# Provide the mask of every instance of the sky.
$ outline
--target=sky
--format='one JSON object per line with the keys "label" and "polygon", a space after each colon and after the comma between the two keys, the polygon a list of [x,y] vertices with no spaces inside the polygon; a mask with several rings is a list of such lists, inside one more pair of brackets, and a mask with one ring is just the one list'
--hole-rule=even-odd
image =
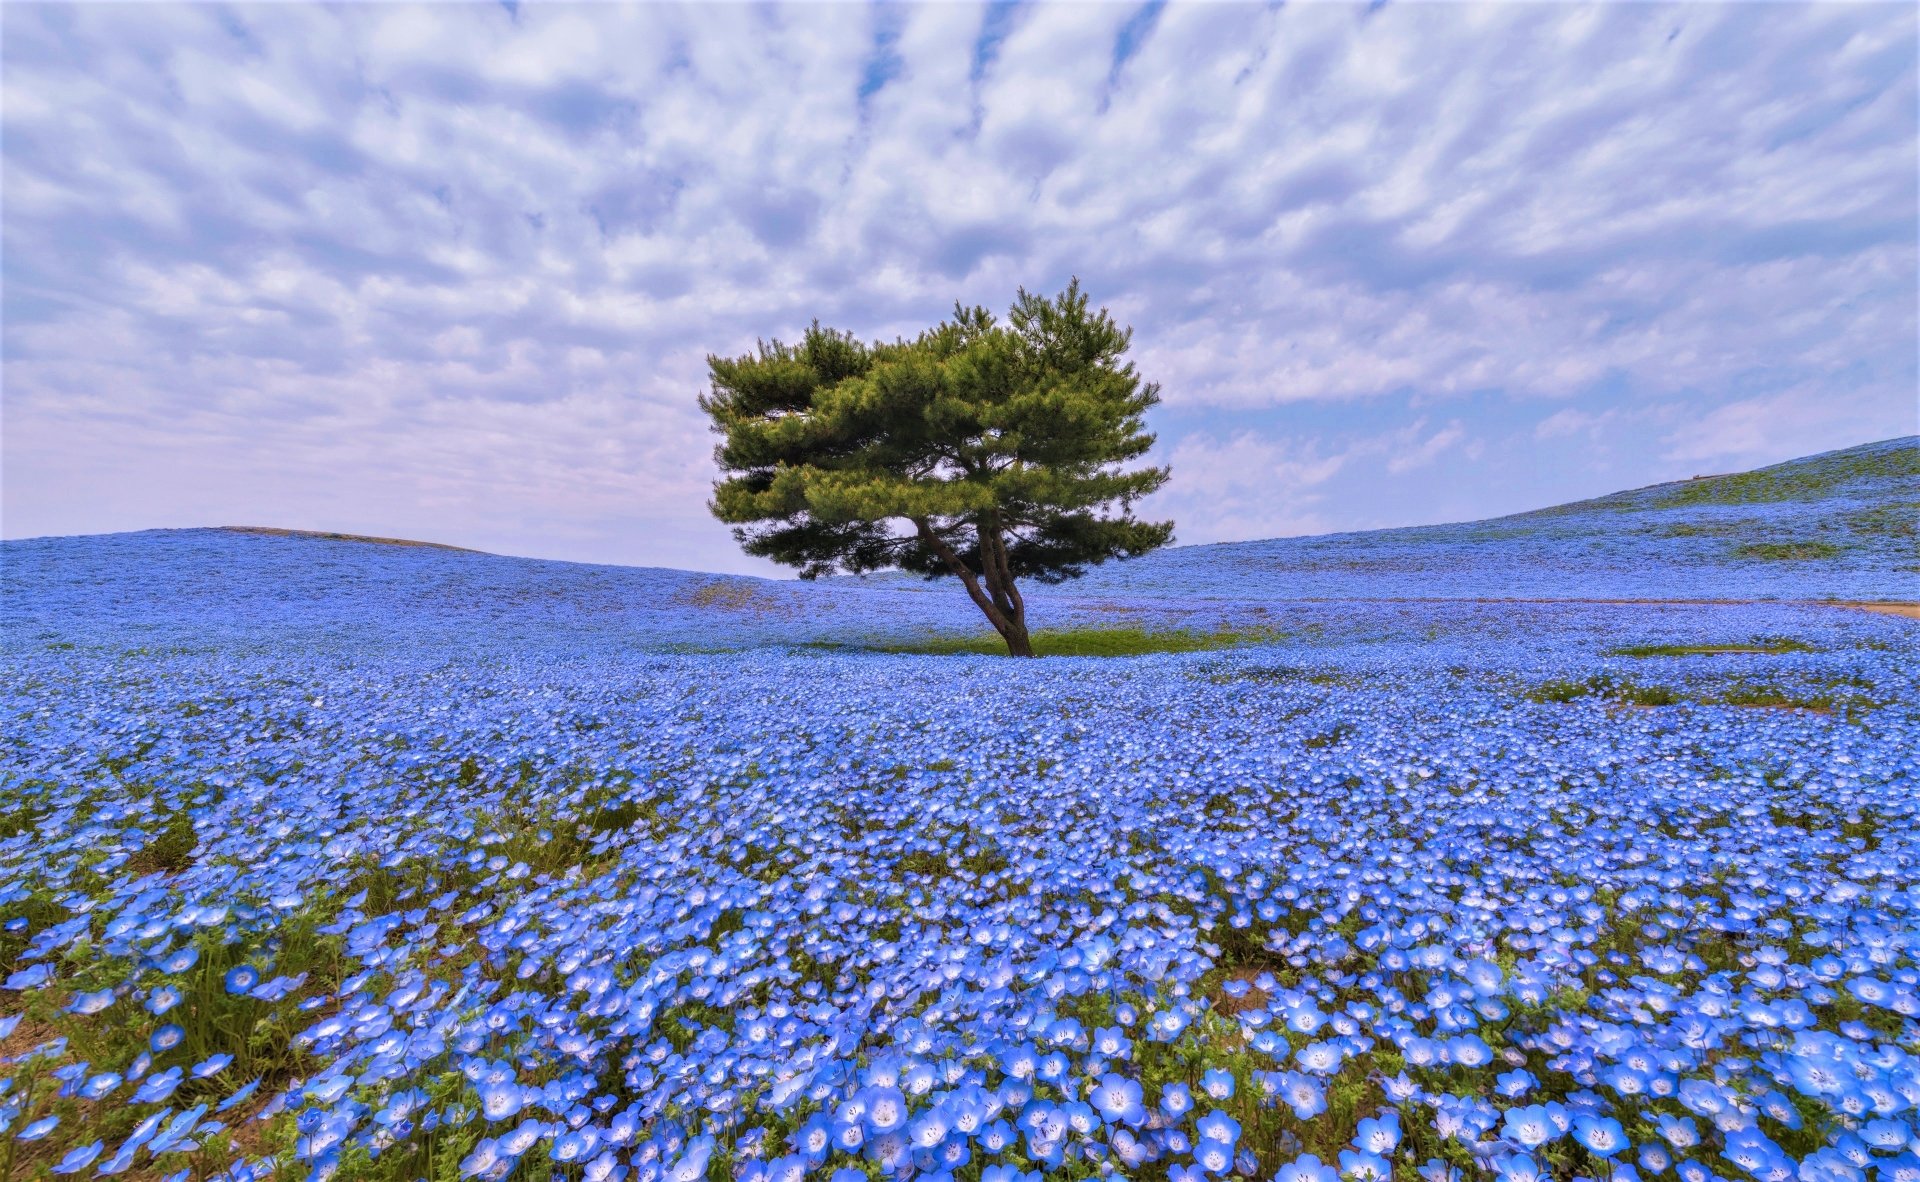
{"label": "sky", "polygon": [[1473,519],[1915,432],[1920,374],[1920,166],[1914,5],[995,4],[991,5],[0,5],[0,460],[0,537],[242,523],[414,538],[527,556],[767,574],[708,513],[714,438],[699,407],[708,354],[736,355],[821,322],[871,340],[913,335],[965,303],[1004,312],[1020,287],[1050,295],[1072,278],[1134,333],[1130,358],[1163,398],[1148,420],[1173,477],[1145,508],[1197,543]]}

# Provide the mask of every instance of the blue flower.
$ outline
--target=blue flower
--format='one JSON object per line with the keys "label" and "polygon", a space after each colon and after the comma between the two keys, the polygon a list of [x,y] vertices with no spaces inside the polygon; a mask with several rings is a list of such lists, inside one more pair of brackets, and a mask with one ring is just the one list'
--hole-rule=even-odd
{"label": "blue flower", "polygon": [[1367,1154],[1382,1155],[1390,1154],[1399,1144],[1400,1136],[1397,1113],[1390,1111],[1374,1118],[1365,1118],[1358,1122],[1357,1131],[1352,1143],[1358,1149]]}
{"label": "blue flower", "polygon": [[1142,1089],[1137,1082],[1109,1072],[1094,1088],[1089,1099],[1104,1121],[1137,1127],[1146,1120]]}
{"label": "blue flower", "polygon": [[56,1163],[51,1168],[53,1173],[64,1174],[77,1172],[93,1162],[103,1150],[104,1142],[96,1141],[90,1144],[71,1149]]}
{"label": "blue flower", "polygon": [[1509,1109],[1504,1116],[1503,1134],[1507,1139],[1527,1149],[1535,1148],[1557,1138],[1559,1133],[1544,1106],[1530,1105]]}
{"label": "blue flower", "polygon": [[196,964],[200,955],[197,947],[190,944],[170,952],[159,958],[157,963],[160,970],[169,974],[178,974],[186,972]]}
{"label": "blue flower", "polygon": [[1275,1176],[1273,1182],[1338,1182],[1339,1174],[1333,1167],[1325,1165],[1314,1154],[1307,1154],[1281,1167]]}
{"label": "blue flower", "polygon": [[1163,1085],[1160,1106],[1161,1110],[1171,1116],[1180,1117],[1192,1109],[1193,1101],[1187,1084],[1176,1082],[1170,1082]]}
{"label": "blue flower", "polygon": [[1217,1101],[1226,1101],[1234,1095],[1236,1083],[1232,1072],[1222,1069],[1210,1069],[1202,1075],[1201,1088],[1209,1097]]}
{"label": "blue flower", "polygon": [[1587,1115],[1574,1116],[1572,1135],[1577,1142],[1599,1157],[1609,1157],[1627,1147],[1624,1131],[1618,1121],[1610,1118]]}
{"label": "blue flower", "polygon": [[899,1089],[891,1087],[868,1087],[859,1094],[865,1112],[864,1123],[869,1133],[880,1134],[892,1132],[902,1129],[908,1119],[909,1111],[905,1097]]}

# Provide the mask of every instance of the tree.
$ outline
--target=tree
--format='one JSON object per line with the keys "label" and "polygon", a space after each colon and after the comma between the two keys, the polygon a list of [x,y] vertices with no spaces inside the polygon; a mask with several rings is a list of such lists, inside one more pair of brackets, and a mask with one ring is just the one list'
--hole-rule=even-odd
{"label": "tree", "polygon": [[1119,363],[1132,338],[1101,309],[1091,316],[1077,278],[1054,300],[1020,291],[1003,327],[984,307],[955,307],[954,316],[912,339],[866,345],[814,321],[797,347],[757,341],[757,351],[732,359],[709,355],[712,389],[699,400],[724,440],[714,454],[723,474],[710,507],[749,553],[797,568],[802,578],[898,568],[932,578],[955,576],[1016,657],[1032,655],[1020,579],[1059,584],[1110,558],[1140,555],[1171,541],[1173,523],[1137,521],[1131,507],[1168,478],[1165,467],[1126,468],[1154,444],[1141,416],[1159,401],[1157,384],[1141,382],[1131,362]]}

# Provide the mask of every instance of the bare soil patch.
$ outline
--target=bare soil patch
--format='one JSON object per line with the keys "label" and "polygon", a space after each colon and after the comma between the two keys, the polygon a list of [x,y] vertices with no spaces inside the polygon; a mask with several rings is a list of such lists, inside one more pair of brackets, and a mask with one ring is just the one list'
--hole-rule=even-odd
{"label": "bare soil patch", "polygon": [[406,539],[347,534],[334,532],[257,526],[221,526],[222,531],[265,536],[308,538],[322,540],[343,541],[416,548],[429,548],[470,553],[481,553],[472,549],[445,544]]}

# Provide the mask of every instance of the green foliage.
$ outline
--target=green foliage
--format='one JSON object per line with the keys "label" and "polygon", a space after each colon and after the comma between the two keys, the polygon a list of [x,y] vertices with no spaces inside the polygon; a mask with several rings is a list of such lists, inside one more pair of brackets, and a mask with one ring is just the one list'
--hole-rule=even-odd
{"label": "green foliage", "polygon": [[928,577],[957,576],[1012,652],[1022,652],[1028,639],[1018,579],[1061,582],[1111,558],[1143,554],[1172,540],[1172,523],[1139,521],[1132,505],[1165,483],[1166,468],[1125,466],[1145,455],[1153,443],[1141,416],[1158,402],[1158,389],[1120,360],[1132,337],[1102,310],[1092,314],[1076,280],[1054,300],[1020,291],[1004,327],[983,307],[964,308],[914,339],[868,345],[814,322],[798,346],[760,342],[756,354],[708,358],[713,389],[699,401],[724,439],[714,454],[723,472],[710,507],[749,552],[797,568],[803,577],[898,568]]}
{"label": "green foliage", "polygon": [[1784,542],[1750,542],[1735,546],[1735,557],[1771,561],[1799,561],[1834,558],[1840,553],[1841,547],[1834,543],[1816,540]]}
{"label": "green foliage", "polygon": [[[1224,629],[1208,632],[1184,630],[1152,631],[1136,628],[1039,629],[1030,636],[1035,656],[1115,657],[1219,650],[1248,644],[1269,643],[1279,638],[1279,634],[1269,629]],[[1004,650],[999,637],[989,634],[937,637],[906,643],[890,643],[871,646],[870,650],[889,653],[942,655],[993,654]]]}
{"label": "green foliage", "polygon": [[1920,446],[1863,447],[1805,458],[1748,472],[1699,478],[1667,487],[1657,499],[1656,508],[1703,504],[1752,504],[1811,499],[1829,495],[1842,487],[1864,481],[1900,483],[1920,477]]}
{"label": "green foliage", "polygon": [[1793,652],[1813,651],[1811,645],[1789,638],[1758,639],[1746,644],[1711,644],[1695,645],[1657,644],[1628,646],[1611,650],[1607,655],[1637,658],[1725,654],[1753,654],[1778,655]]}

